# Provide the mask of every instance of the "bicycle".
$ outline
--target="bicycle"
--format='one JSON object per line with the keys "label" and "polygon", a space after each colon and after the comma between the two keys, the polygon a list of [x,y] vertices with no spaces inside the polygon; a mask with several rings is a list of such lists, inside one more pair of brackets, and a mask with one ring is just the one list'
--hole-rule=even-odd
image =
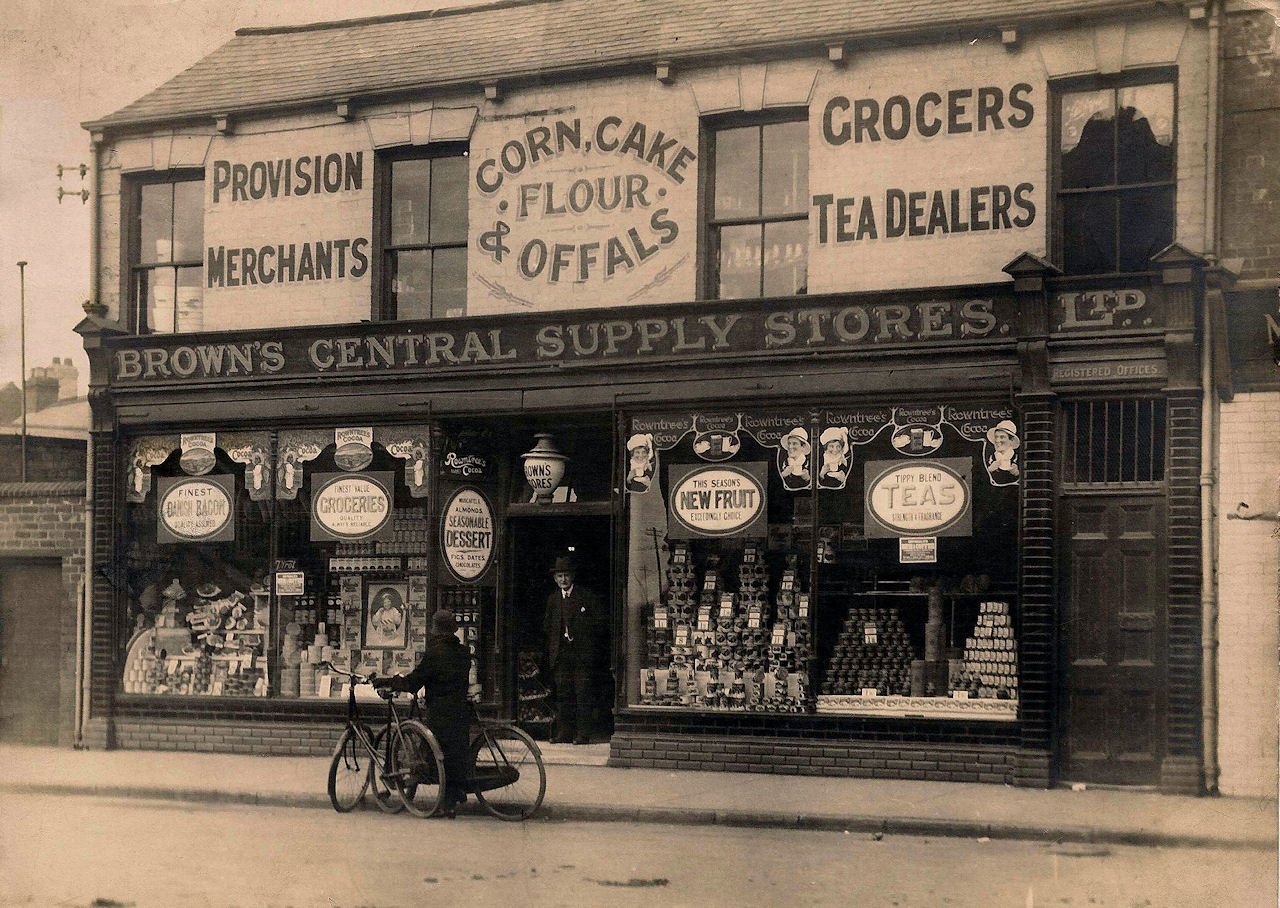
{"label": "bicycle", "polygon": [[540,749],[530,736],[514,725],[504,720],[481,718],[472,705],[476,731],[471,738],[468,763],[470,776],[464,787],[469,793],[474,793],[480,805],[492,815],[506,821],[521,821],[531,818],[539,809],[545,795],[546,775]]}
{"label": "bicycle", "polygon": [[377,689],[377,694],[387,702],[387,724],[375,734],[360,715],[355,695],[356,684],[372,681],[376,676],[344,671],[324,662],[329,671],[349,677],[347,725],[334,751],[328,774],[328,793],[334,809],[341,813],[349,812],[361,803],[366,791],[372,788],[378,807],[388,813],[397,813],[406,808],[416,816],[427,818],[439,811],[444,791],[443,753],[434,735],[422,722],[413,717],[415,705],[410,706],[410,718],[402,719],[395,707],[396,692],[386,688]]}

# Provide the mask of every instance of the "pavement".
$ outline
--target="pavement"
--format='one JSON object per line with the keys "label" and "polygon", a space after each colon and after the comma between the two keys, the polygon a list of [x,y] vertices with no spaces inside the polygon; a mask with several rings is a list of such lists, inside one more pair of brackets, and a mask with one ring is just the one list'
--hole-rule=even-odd
{"label": "pavement", "polygon": [[[1263,798],[1170,796],[1147,791],[1083,789],[1034,790],[1001,785],[617,768],[606,767],[607,745],[580,747],[546,745],[547,787],[543,808],[535,820],[621,821],[814,829],[876,835],[944,836],[1035,841],[1277,850],[1277,801]],[[97,751],[0,744],[0,791],[332,809],[325,791],[329,758],[149,751]],[[366,809],[377,809],[366,797]]]}

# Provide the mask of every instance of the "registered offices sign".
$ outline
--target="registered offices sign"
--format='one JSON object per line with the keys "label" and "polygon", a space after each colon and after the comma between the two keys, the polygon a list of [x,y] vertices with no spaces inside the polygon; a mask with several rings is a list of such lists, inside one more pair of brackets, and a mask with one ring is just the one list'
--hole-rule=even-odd
{"label": "registered offices sign", "polygon": [[157,542],[165,543],[234,541],[235,477],[225,475],[198,477],[165,477],[158,479],[158,513]]}
{"label": "registered offices sign", "polygon": [[464,486],[455,492],[444,508],[441,525],[441,545],[446,565],[455,576],[464,581],[474,581],[486,572],[492,559],[495,543],[494,520],[492,509],[485,495],[477,489]]}
{"label": "registered offices sign", "polygon": [[669,505],[670,516],[669,534],[672,538],[745,536],[764,535],[766,509],[767,465],[763,463],[745,463],[740,465],[707,467],[696,465],[673,465],[669,471],[670,486]]}
{"label": "registered offices sign", "polygon": [[346,473],[317,473],[312,479],[311,541],[335,540],[340,541],[362,541],[389,538],[392,533],[393,489],[394,477],[391,472],[371,472],[358,475]]}
{"label": "registered offices sign", "polygon": [[870,461],[865,464],[865,515],[866,535],[870,538],[891,538],[909,536],[966,536],[971,534],[971,488],[972,458],[941,458],[921,461]]}

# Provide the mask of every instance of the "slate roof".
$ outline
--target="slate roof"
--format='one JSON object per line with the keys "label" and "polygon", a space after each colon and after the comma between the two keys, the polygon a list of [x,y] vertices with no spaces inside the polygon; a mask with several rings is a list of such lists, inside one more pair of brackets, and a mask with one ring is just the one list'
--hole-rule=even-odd
{"label": "slate roof", "polygon": [[401,91],[418,90],[664,60],[693,60],[739,53],[762,52],[971,26],[989,27],[1158,7],[1156,0],[508,0],[492,4],[302,26],[240,29],[231,41],[137,101],[101,119],[83,124],[91,129],[193,117],[220,115]]}

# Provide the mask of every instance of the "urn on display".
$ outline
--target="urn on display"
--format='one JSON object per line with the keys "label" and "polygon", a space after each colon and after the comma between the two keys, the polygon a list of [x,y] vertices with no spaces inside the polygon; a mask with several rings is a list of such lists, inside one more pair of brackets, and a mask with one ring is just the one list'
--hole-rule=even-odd
{"label": "urn on display", "polygon": [[551,501],[554,493],[564,478],[568,457],[557,450],[550,433],[536,433],[537,442],[531,450],[521,455],[524,462],[523,469],[526,480],[533,491],[531,502],[545,503]]}

